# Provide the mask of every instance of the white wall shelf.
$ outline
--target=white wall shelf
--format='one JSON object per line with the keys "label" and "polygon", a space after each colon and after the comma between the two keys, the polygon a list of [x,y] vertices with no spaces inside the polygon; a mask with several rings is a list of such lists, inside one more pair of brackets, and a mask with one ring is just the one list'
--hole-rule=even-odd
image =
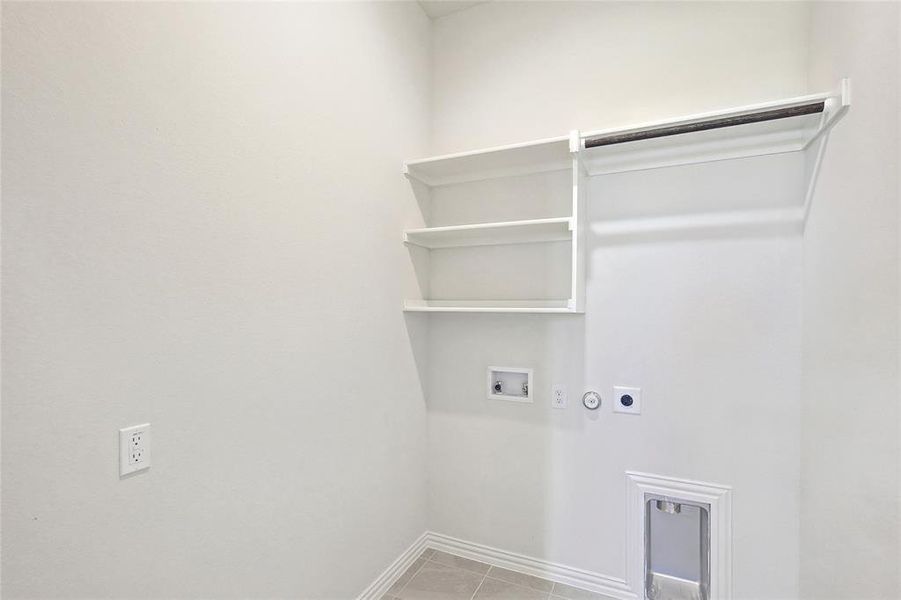
{"label": "white wall shelf", "polygon": [[569,300],[406,300],[404,306],[405,312],[409,312],[482,313],[552,313],[565,314],[578,312],[571,308]]}
{"label": "white wall shelf", "polygon": [[[403,238],[408,247],[426,250],[498,245],[570,242],[571,249],[569,298],[554,300],[452,300],[429,298],[430,281],[421,287],[424,298],[405,300],[405,312],[584,313],[586,213],[587,179],[592,176],[728,160],[803,152],[803,159],[787,161],[799,183],[803,181],[803,197],[796,206],[764,206],[765,216],[746,208],[740,225],[749,219],[784,229],[803,230],[829,132],[850,107],[850,83],[843,79],[838,90],[628,126],[587,132],[475,151],[407,161],[402,172],[431,198],[434,188],[488,180],[568,170],[572,173],[572,206],[569,216],[406,229]],[[636,225],[642,232],[649,227],[647,214]],[[722,226],[726,217],[715,214],[713,226]],[[680,226],[679,218],[670,218],[665,227]],[[479,282],[478,292],[488,288]],[[508,296],[485,292],[484,296]],[[505,253],[505,260],[518,260]],[[491,205],[491,198],[485,198],[485,206]]]}
{"label": "white wall shelf", "polygon": [[414,229],[404,230],[404,242],[410,244],[430,249],[472,246],[567,241],[572,239],[572,218],[568,217],[489,223]]}
{"label": "white wall shelf", "polygon": [[[803,151],[823,136],[845,112],[851,101],[848,81],[843,79],[839,91],[813,94],[629,126],[585,132],[581,137],[582,159],[590,176],[653,168],[667,167],[772,154]],[[753,116],[780,113],[792,115],[774,119],[754,121]],[[822,105],[821,109],[804,113],[802,107]],[[592,143],[613,140],[605,145],[591,147]]]}
{"label": "white wall shelf", "polygon": [[515,176],[541,172],[565,170],[571,168],[571,136],[563,136],[522,143],[408,161],[404,165],[404,174],[408,177],[430,186],[436,186],[503,177]]}
{"label": "white wall shelf", "polygon": [[[569,170],[572,178],[556,178],[548,192],[560,201],[566,199],[567,209],[559,206],[553,211],[566,210],[566,216],[475,223],[410,229],[404,230],[404,242],[408,247],[431,250],[484,246],[539,244],[554,242],[569,243],[565,261],[558,248],[546,254],[543,249],[539,261],[544,272],[539,271],[524,257],[536,255],[517,250],[515,254],[504,253],[505,259],[515,262],[518,273],[532,284],[540,282],[550,273],[548,289],[538,290],[532,285],[533,297],[543,298],[567,295],[555,300],[498,300],[491,297],[508,297],[511,290],[491,291],[484,278],[461,296],[471,298],[473,288],[484,298],[463,300],[428,298],[432,273],[420,273],[424,299],[405,300],[404,311],[411,312],[554,313],[574,314],[583,312],[584,284],[583,246],[585,233],[584,212],[585,172],[578,160],[580,137],[577,131],[570,135],[474,151],[409,161],[404,164],[404,174],[412,181],[426,186],[414,186],[414,192],[426,195],[418,199],[431,208],[437,186],[457,194],[469,184],[490,179],[510,179],[502,182],[507,210],[521,215],[529,202],[534,215],[536,204],[543,205],[550,199],[532,194],[528,202],[514,190],[514,178]],[[491,207],[499,201],[496,189],[474,204],[481,211],[496,214]],[[516,280],[508,266],[494,264],[495,278],[504,281]],[[433,260],[425,260],[423,264],[431,264],[435,271]],[[547,214],[547,205],[538,210]],[[532,293],[522,293],[527,299]],[[527,287],[515,284],[516,289]]]}

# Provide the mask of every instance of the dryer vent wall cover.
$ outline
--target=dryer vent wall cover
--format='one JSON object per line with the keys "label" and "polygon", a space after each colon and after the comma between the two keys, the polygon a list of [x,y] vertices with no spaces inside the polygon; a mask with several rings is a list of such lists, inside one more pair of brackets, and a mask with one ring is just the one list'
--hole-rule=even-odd
{"label": "dryer vent wall cover", "polygon": [[709,505],[679,501],[653,494],[645,494],[645,550],[644,571],[645,593],[649,600],[709,600],[710,578],[710,554]]}
{"label": "dryer vent wall cover", "polygon": [[732,594],[731,573],[731,487],[644,473],[627,472],[628,503],[627,532],[628,584],[639,599],[658,600],[729,600]]}

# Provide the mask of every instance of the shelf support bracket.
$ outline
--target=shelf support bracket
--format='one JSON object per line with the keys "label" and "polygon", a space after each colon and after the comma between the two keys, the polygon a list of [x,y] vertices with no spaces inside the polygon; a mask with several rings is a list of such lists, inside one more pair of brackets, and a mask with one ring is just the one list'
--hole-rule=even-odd
{"label": "shelf support bracket", "polygon": [[851,97],[851,88],[850,79],[844,77],[840,84],[840,88],[836,96],[827,99],[821,123],[817,130],[805,144],[804,149],[808,149],[813,143],[817,143],[816,152],[808,181],[802,210],[801,231],[805,230],[812,206],[815,190],[828,141],[831,130],[835,125],[846,113],[850,107]]}

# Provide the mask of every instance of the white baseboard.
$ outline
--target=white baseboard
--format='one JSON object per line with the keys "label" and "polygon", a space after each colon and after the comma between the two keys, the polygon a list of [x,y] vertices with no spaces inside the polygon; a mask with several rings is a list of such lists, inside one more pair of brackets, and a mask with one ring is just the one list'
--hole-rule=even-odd
{"label": "white baseboard", "polygon": [[426,546],[496,566],[580,588],[621,600],[636,600],[637,596],[623,579],[608,576],[531,557],[463,540],[429,531],[426,535]]}
{"label": "white baseboard", "polygon": [[416,559],[425,548],[432,548],[488,564],[561,583],[601,594],[619,600],[637,600],[637,596],[623,579],[608,576],[535,558],[463,540],[446,535],[433,532],[426,532],[415,542],[359,596],[359,600],[378,600]]}
{"label": "white baseboard", "polygon": [[358,600],[377,600],[381,598],[394,583],[412,564],[427,547],[427,541],[428,531],[418,538],[384,571],[358,596]]}

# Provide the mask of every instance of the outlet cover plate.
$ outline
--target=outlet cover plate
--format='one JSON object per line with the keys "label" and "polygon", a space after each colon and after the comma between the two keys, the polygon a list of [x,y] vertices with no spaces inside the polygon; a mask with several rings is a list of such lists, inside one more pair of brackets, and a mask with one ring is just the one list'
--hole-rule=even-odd
{"label": "outlet cover plate", "polygon": [[567,393],[566,386],[562,384],[555,384],[552,389],[551,406],[556,409],[563,409],[567,407]]}
{"label": "outlet cover plate", "polygon": [[149,422],[119,430],[119,455],[120,476],[149,468],[151,464],[150,444],[151,440],[151,431]]}
{"label": "outlet cover plate", "polygon": [[641,388],[621,386],[614,386],[613,408],[614,412],[639,415],[641,412]]}

